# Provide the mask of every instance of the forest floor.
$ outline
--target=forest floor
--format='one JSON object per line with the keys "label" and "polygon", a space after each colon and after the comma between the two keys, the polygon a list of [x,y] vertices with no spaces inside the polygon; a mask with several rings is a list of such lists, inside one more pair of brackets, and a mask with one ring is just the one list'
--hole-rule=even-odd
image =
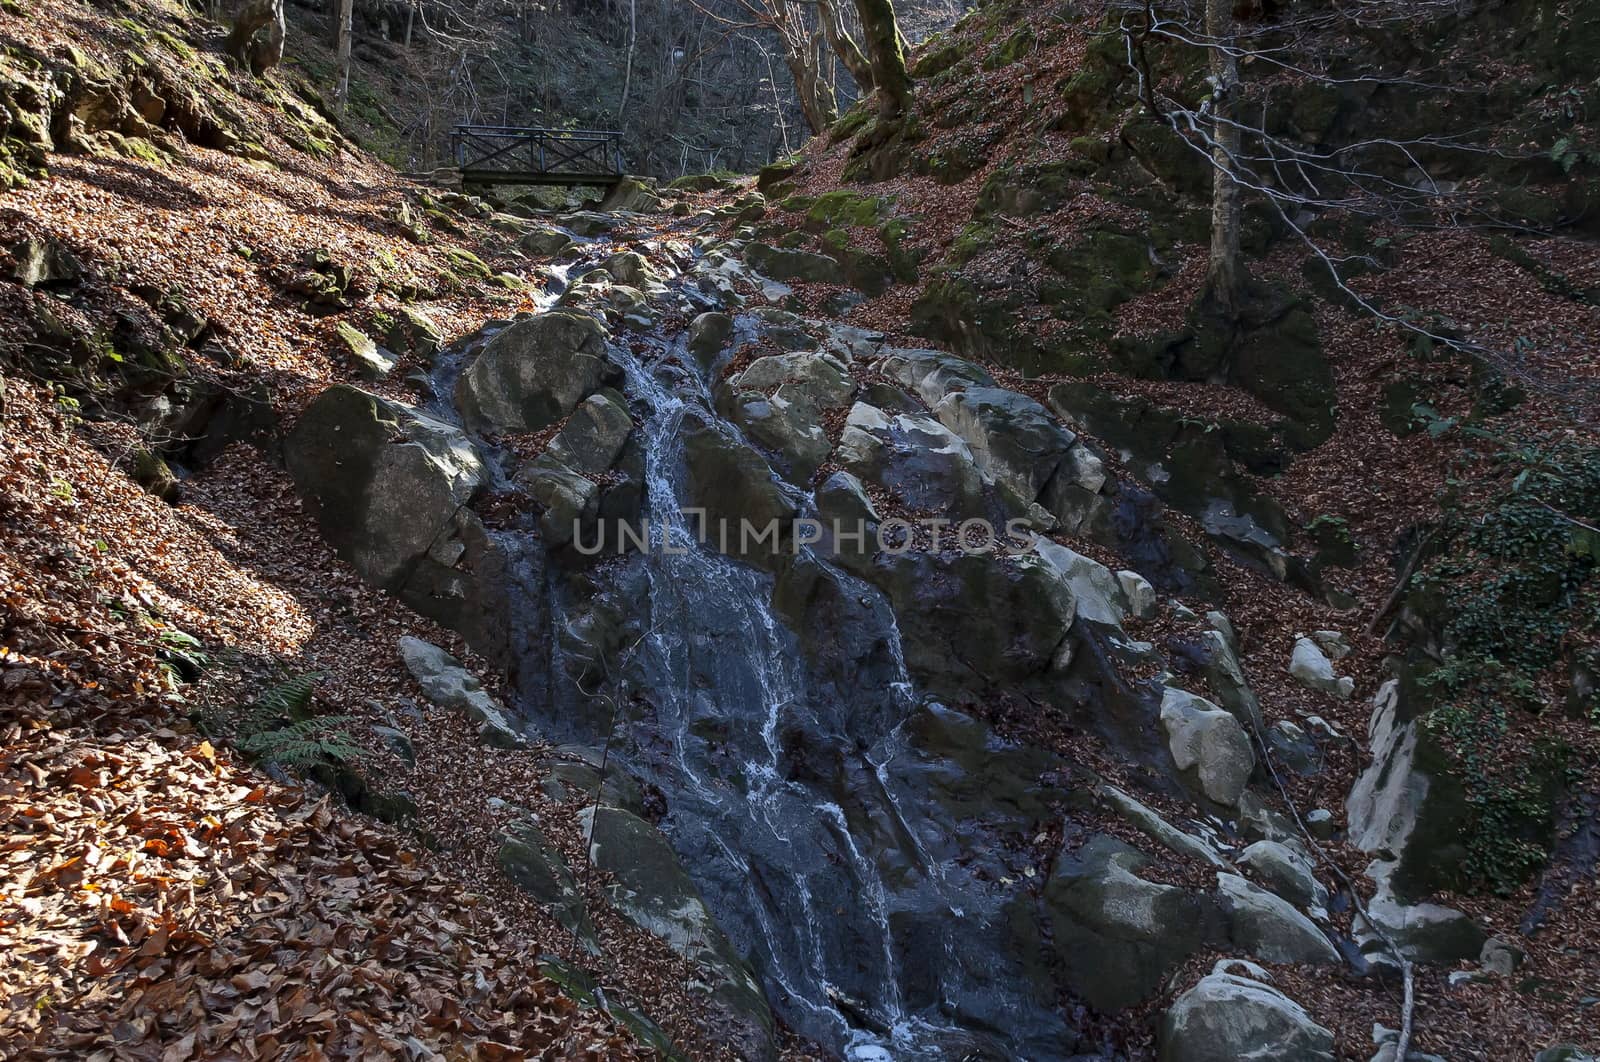
{"label": "forest floor", "polygon": [[[567,955],[569,935],[494,869],[495,836],[513,811],[486,801],[493,794],[530,808],[567,858],[582,863],[578,798],[552,800],[539,784],[564,749],[486,750],[451,713],[406,710],[425,702],[395,649],[406,633],[440,644],[495,683],[458,640],[366,585],[324,544],[274,457],[237,444],[180,486],[175,505],[150,497],[128,477],[143,437],[130,423],[87,418],[26,368],[42,307],[85,333],[121,315],[149,323],[133,284],[177,292],[215,326],[229,357],[192,370],[231,390],[263,384],[284,423],[330,383],[363,382],[336,332],[340,323],[380,336],[402,303],[387,287],[332,313],[312,312],[281,283],[314,250],[370,272],[421,279],[432,295],[414,303],[449,340],[535,305],[540,264],[514,250],[514,236],[457,211],[419,220],[430,240],[419,244],[398,217],[416,188],[338,137],[319,158],[279,136],[280,115],[233,74],[243,119],[259,127],[271,164],[175,142],[159,160],[52,155],[49,175],[0,195],[0,247],[38,236],[70,248],[88,269],[72,300],[0,281],[0,348],[6,365],[0,433],[0,1047],[6,1057],[159,1058],[274,1056],[633,1058],[645,1053],[624,1030],[535,972],[541,954]],[[1297,804],[1343,812],[1344,793],[1365,763],[1366,719],[1387,646],[1364,630],[1395,585],[1392,557],[1372,551],[1346,581],[1359,606],[1340,613],[1239,566],[1224,568],[1225,609],[1238,629],[1248,674],[1270,720],[1320,713],[1349,738],[1318,776],[1290,783]],[[1424,436],[1399,441],[1377,425],[1378,384],[1399,340],[1326,305],[1319,312],[1340,395],[1339,433],[1270,485],[1296,514],[1344,513],[1361,539],[1386,542],[1430,509],[1451,465],[1447,447]],[[1577,881],[1534,937],[1519,977],[1450,987],[1447,969],[1427,969],[1419,980],[1418,1046],[1453,1059],[1505,1060],[1590,1033],[1595,1009],[1572,1000],[1600,995],[1600,898],[1591,879]],[[286,677],[314,672],[320,710],[350,717],[373,770],[419,805],[412,828],[391,827],[353,814],[321,790],[269,775],[204,735],[205,713],[247,702]],[[679,958],[656,939],[600,913],[604,955],[594,973],[612,996],[636,1002],[695,1058],[718,1058]],[[1373,1023],[1398,1023],[1398,984],[1287,968],[1284,987],[1338,1034],[1342,1057],[1367,1059]],[[1473,274],[1474,253],[1442,237],[1413,251],[1421,258],[1462,254],[1461,283],[1440,295],[1468,320],[1476,306],[1517,305],[1517,315],[1597,338],[1600,322],[1519,275]],[[68,40],[108,61],[134,41],[120,22],[77,0],[40,0],[22,17],[0,14],[6,36],[49,52]],[[1354,635],[1358,697],[1342,704],[1307,693],[1284,674],[1295,632],[1333,627]],[[965,216],[988,171],[952,187],[910,177],[885,188],[921,219]],[[1503,898],[1450,897],[1492,930],[1513,935],[1533,892]],[[846,318],[902,336],[913,287],[899,285]],[[521,291],[454,281],[453,246],[520,280]],[[833,188],[845,148],[816,143],[805,191]],[[417,759],[407,764],[369,731],[403,715]],[[1130,1047],[1147,1052],[1158,1001],[1126,1018]],[[408,362],[376,388],[415,403]],[[174,665],[196,642],[207,659],[198,679]],[[1334,846],[1339,864],[1359,878],[1362,854]],[[1600,342],[1574,345],[1589,354],[1570,371],[1593,373]],[[598,880],[585,880],[591,912],[606,912]],[[956,233],[930,223],[918,238],[947,243]],[[1203,956],[1174,980],[1185,986],[1213,957]],[[1184,401],[1240,401],[1194,388]],[[1402,268],[1385,283],[1423,283]]]}

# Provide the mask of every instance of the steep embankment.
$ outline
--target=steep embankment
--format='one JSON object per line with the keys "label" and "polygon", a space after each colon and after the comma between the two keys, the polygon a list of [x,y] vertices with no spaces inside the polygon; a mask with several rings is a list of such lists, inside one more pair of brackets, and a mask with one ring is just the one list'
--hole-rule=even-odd
{"label": "steep embankment", "polygon": [[[760,177],[767,196],[709,178],[660,194],[630,185],[623,213],[553,210],[410,189],[338,137],[292,72],[255,82],[216,55],[218,31],[153,3],[118,19],[66,1],[7,21],[5,159],[27,182],[4,194],[4,324],[5,817],[10,875],[5,1034],[23,1048],[78,1054],[129,1041],[182,1056],[240,1050],[629,1056],[669,1038],[691,1058],[816,1053],[892,1057],[1371,1057],[1373,1026],[1401,1020],[1395,948],[1417,963],[1417,1047],[1458,1057],[1512,1058],[1586,1033],[1595,979],[1585,789],[1567,774],[1507,820],[1452,756],[1473,736],[1520,772],[1533,735],[1557,739],[1568,766],[1594,763],[1580,652],[1593,644],[1593,546],[1571,529],[1596,503],[1586,434],[1519,460],[1467,451],[1447,417],[1489,434],[1566,422],[1555,396],[1510,394],[1480,370],[1318,297],[1285,233],[1261,229],[1250,268],[1269,281],[1237,349],[1218,356],[1190,312],[1201,270],[1205,184],[1176,145],[1134,120],[1127,76],[1078,11],[992,4],[921,54],[918,111],[893,127],[848,114],[833,140]],[[1395,234],[1392,267],[1360,282],[1472,328],[1581,379],[1597,332],[1591,260],[1577,240]],[[1500,732],[1451,731],[1485,681],[1427,687],[1428,665],[1501,654],[1508,635],[1531,648]],[[1447,890],[1489,881],[1482,856],[1535,850],[1553,869],[1497,898]],[[969,520],[1019,531],[1015,550],[963,547],[951,530]],[[1516,312],[1472,319],[1489,286],[1525,299]],[[788,520],[862,522],[862,544]],[[739,539],[739,521],[779,524],[777,547]],[[1539,171],[1547,207],[1582,185]],[[697,534],[692,512],[733,522],[733,538]],[[1456,497],[1438,494],[1453,463],[1474,475]],[[1482,278],[1485,249],[1518,268]]]}
{"label": "steep embankment", "polygon": [[[3,352],[3,653],[5,878],[4,1051],[85,1056],[110,1047],[211,1055],[232,1051],[455,1052],[634,1057],[630,1005],[660,1021],[679,1042],[714,1054],[671,949],[594,905],[604,967],[612,1019],[565,973],[566,989],[538,976],[540,955],[571,956],[572,936],[497,869],[501,828],[536,811],[551,842],[582,862],[576,809],[546,795],[552,768],[582,785],[587,768],[542,747],[484,757],[476,726],[430,702],[400,660],[397,638],[416,634],[475,662],[458,640],[351,577],[302,514],[277,453],[280,426],[330,383],[365,380],[380,358],[400,365],[378,389],[411,399],[407,375],[448,338],[535,305],[541,286],[516,244],[534,224],[418,192],[348,143],[307,101],[318,97],[291,71],[256,82],[220,55],[221,29],[172,6],[61,3],[0,11],[5,193],[0,193],[0,243],[9,249],[0,299]],[[224,745],[265,729],[268,758],[301,759],[344,794],[330,797]],[[308,712],[336,718],[296,750],[280,729]],[[286,713],[285,682],[316,675],[314,698]],[[340,768],[342,741],[364,749],[354,771]],[[395,826],[350,813],[346,800]]]}

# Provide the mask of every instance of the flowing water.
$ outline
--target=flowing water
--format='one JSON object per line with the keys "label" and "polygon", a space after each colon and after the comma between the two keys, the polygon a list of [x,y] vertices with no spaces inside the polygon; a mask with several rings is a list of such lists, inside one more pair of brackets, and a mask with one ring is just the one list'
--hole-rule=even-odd
{"label": "flowing water", "polygon": [[[797,633],[773,610],[774,577],[697,542],[697,519],[683,513],[686,415],[744,444],[736,426],[717,416],[705,371],[684,351],[683,337],[657,333],[636,344],[613,342],[644,457],[645,508],[654,544],[605,569],[615,592],[633,598],[634,626],[622,651],[606,666],[617,717],[604,720],[580,709],[586,693],[568,678],[584,662],[557,657],[551,670],[559,687],[545,706],[525,705],[546,733],[609,748],[630,773],[663,793],[667,812],[660,825],[736,947],[750,955],[775,1011],[796,1030],[852,1060],[1064,1056],[1071,1052],[1024,1051],[1019,1028],[1071,1043],[1048,991],[1043,992],[1010,953],[1008,900],[988,881],[958,863],[969,855],[941,802],[970,785],[961,768],[917,745],[908,731],[952,726],[941,708],[921,703],[906,669],[893,613],[879,590],[813,555],[802,554],[838,592],[838,629],[829,633],[846,658],[840,674],[819,678]],[[552,593],[554,630],[573,619],[559,587]],[[444,395],[456,369],[447,358],[435,378]]]}

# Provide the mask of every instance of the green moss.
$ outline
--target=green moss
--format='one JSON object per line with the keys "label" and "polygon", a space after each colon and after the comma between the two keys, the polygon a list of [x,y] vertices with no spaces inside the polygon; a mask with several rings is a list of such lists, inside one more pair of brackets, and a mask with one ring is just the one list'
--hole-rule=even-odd
{"label": "green moss", "polygon": [[481,280],[488,279],[494,271],[476,255],[460,247],[444,247],[443,251],[449,264],[449,270],[459,277]]}
{"label": "green moss", "polygon": [[891,201],[886,198],[862,195],[845,189],[840,189],[825,193],[812,201],[806,213],[808,225],[813,228],[834,229],[844,227],[874,227],[887,212]]}
{"label": "green moss", "polygon": [[1036,41],[1032,28],[1025,24],[1016,30],[999,45],[991,50],[980,66],[986,71],[1000,69],[1017,61],[1034,50]]}
{"label": "green moss", "polygon": [[874,114],[869,100],[860,100],[830,126],[828,131],[831,141],[836,143],[860,132],[870,123]]}

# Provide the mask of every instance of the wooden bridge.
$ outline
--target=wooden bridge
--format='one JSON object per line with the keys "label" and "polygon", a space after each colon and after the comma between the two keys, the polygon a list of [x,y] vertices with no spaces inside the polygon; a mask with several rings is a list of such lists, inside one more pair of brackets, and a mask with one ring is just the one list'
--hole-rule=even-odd
{"label": "wooden bridge", "polygon": [[460,125],[454,129],[451,139],[452,154],[464,185],[517,184],[522,185],[614,185],[623,177],[622,134],[616,131],[473,125]]}

